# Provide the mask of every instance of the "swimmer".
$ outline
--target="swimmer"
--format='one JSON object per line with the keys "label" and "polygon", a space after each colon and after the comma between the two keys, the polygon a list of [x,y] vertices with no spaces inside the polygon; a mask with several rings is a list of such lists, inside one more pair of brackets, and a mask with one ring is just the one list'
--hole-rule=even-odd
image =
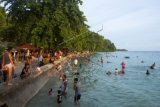
{"label": "swimmer", "polygon": [[155,61],[150,67],[150,69],[155,69]]}
{"label": "swimmer", "polygon": [[148,69],[147,68],[146,75],[150,75],[150,73]]}
{"label": "swimmer", "polygon": [[109,71],[105,73],[108,75],[111,75],[111,72]]}
{"label": "swimmer", "polygon": [[119,72],[117,68],[115,68],[115,74],[118,74]]}
{"label": "swimmer", "polygon": [[50,88],[48,94],[50,97],[53,93],[53,92],[52,88]]}

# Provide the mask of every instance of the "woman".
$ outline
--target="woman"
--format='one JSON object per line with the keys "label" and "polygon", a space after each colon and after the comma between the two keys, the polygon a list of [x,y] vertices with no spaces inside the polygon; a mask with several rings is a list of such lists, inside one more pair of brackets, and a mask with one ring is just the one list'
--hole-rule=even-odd
{"label": "woman", "polygon": [[65,74],[63,74],[61,82],[61,86],[60,86],[62,94],[66,99],[67,91],[67,78]]}
{"label": "woman", "polygon": [[121,64],[122,69],[122,73],[125,73],[125,69],[126,65],[123,61]]}
{"label": "woman", "polygon": [[12,85],[11,80],[12,76],[12,72],[15,68],[14,65],[11,54],[9,49],[6,49],[2,56],[2,68],[7,71],[7,85]]}

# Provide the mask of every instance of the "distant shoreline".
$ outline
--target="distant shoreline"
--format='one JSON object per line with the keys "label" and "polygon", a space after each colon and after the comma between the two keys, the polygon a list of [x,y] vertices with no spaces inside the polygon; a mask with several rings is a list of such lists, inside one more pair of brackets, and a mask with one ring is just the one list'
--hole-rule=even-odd
{"label": "distant shoreline", "polygon": [[115,51],[118,52],[160,52],[160,51]]}
{"label": "distant shoreline", "polygon": [[115,51],[129,51],[126,49],[118,49]]}

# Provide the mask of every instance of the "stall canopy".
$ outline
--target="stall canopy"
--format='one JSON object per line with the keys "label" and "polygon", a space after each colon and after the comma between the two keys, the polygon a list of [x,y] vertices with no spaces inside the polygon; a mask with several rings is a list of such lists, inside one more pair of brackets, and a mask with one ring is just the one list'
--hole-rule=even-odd
{"label": "stall canopy", "polygon": [[38,48],[31,44],[25,44],[18,46],[17,49],[26,49],[33,50],[37,50]]}

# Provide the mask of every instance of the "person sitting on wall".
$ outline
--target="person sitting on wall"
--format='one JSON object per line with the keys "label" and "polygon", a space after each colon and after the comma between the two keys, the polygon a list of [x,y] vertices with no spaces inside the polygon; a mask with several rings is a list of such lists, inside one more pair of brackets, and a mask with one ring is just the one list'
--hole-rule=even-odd
{"label": "person sitting on wall", "polygon": [[26,62],[24,68],[23,67],[22,71],[20,75],[21,79],[27,78],[31,73],[30,71],[30,67],[29,63]]}

